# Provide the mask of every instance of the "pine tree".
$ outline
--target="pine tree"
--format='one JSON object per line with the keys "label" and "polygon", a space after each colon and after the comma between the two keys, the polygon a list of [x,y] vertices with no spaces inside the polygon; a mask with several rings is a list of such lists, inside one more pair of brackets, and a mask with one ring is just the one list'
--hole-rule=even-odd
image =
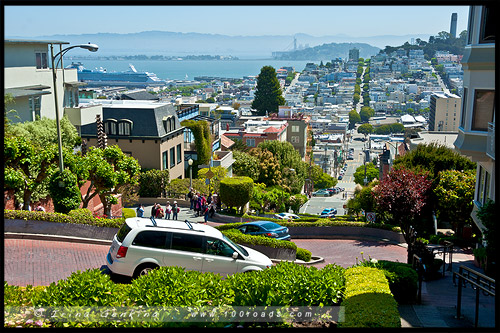
{"label": "pine tree", "polygon": [[264,115],[267,113],[274,113],[278,112],[278,107],[281,105],[285,105],[285,101],[283,97],[279,82],[277,78],[275,69],[271,66],[264,66],[262,68],[257,81],[257,87],[254,100],[251,107],[256,110],[255,115]]}

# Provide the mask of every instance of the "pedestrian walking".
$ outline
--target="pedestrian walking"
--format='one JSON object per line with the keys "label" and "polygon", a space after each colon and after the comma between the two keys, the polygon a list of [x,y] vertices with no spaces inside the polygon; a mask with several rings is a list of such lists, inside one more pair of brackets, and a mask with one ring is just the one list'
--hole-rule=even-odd
{"label": "pedestrian walking", "polygon": [[141,204],[137,207],[136,212],[137,217],[143,217],[144,215],[144,206]]}
{"label": "pedestrian walking", "polygon": [[215,202],[212,201],[209,206],[209,217],[212,218],[213,218],[213,215],[214,217],[216,207]]}
{"label": "pedestrian walking", "polygon": [[204,223],[207,224],[209,215],[209,209],[207,205],[204,205],[204,209],[203,213],[204,217]]}
{"label": "pedestrian walking", "polygon": [[172,212],[172,207],[168,201],[165,209],[165,216],[167,220],[169,220]]}
{"label": "pedestrian walking", "polygon": [[173,220],[177,220],[178,216],[179,211],[180,213],[180,208],[177,203],[176,201],[173,202],[172,213],[173,211],[172,218]]}
{"label": "pedestrian walking", "polygon": [[194,208],[192,208],[195,212],[196,215],[198,215],[198,211],[197,207],[198,201],[198,196],[197,192],[194,192],[192,200],[193,200],[192,207]]}
{"label": "pedestrian walking", "polygon": [[190,190],[187,195],[188,198],[190,202],[190,210],[193,210],[193,206],[194,202],[193,198],[194,196],[193,190],[191,187]]}
{"label": "pedestrian walking", "polygon": [[157,203],[154,203],[154,204],[151,209],[151,215],[152,217],[156,217]]}

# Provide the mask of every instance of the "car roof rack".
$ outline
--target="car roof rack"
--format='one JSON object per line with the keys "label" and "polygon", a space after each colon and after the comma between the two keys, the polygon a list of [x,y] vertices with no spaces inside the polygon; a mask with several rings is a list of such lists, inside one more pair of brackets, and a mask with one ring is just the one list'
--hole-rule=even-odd
{"label": "car roof rack", "polygon": [[154,227],[155,226],[156,228],[157,224],[156,221],[153,215],[152,217],[151,215],[150,219]]}
{"label": "car roof rack", "polygon": [[[160,228],[175,229],[184,230],[186,229],[167,226],[161,226],[157,225],[157,223],[154,217],[152,216],[151,215],[150,219],[153,225],[146,225],[146,227],[156,227]],[[189,229],[189,230],[194,231],[201,232],[205,232],[205,230],[195,229],[194,228],[192,224],[187,220],[183,221],[185,222]],[[195,221],[194,223],[196,223]]]}

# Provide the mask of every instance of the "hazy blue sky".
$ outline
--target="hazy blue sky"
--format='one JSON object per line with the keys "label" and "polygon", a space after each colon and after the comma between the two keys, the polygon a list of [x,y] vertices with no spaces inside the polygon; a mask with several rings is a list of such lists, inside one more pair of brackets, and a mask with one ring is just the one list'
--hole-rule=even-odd
{"label": "hazy blue sky", "polygon": [[449,31],[452,12],[458,14],[457,35],[467,28],[468,6],[264,6],[101,6],[5,6],[5,37],[33,37],[60,34],[127,33],[156,30],[178,32],[192,32],[234,35],[292,35],[296,33],[304,33],[316,36],[343,34],[355,37],[382,35],[428,34],[435,35],[441,31]]}

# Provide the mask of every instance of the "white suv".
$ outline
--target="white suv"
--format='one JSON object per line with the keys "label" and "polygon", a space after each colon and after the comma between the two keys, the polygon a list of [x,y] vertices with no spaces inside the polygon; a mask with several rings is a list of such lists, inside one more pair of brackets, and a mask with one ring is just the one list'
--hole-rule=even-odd
{"label": "white suv", "polygon": [[207,225],[171,220],[159,220],[144,218],[128,218],[115,236],[106,258],[108,267],[112,273],[134,277],[147,274],[151,270],[161,266],[179,266],[189,270],[218,273],[224,276],[234,273],[261,270],[271,266],[272,262],[267,256],[255,250],[236,244],[223,235],[219,230]]}

